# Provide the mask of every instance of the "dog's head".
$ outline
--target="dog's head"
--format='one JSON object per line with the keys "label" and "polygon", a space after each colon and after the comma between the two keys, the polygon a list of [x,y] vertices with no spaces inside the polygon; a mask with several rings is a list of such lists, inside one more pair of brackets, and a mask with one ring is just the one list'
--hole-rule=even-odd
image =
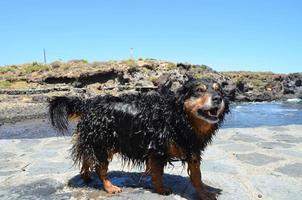
{"label": "dog's head", "polygon": [[228,101],[224,97],[224,93],[221,87],[218,83],[208,80],[201,80],[189,79],[184,85],[178,92],[179,98],[183,105],[184,110],[188,115],[193,116],[197,119],[201,120],[209,124],[216,124],[222,121],[224,117],[225,113],[229,112]]}

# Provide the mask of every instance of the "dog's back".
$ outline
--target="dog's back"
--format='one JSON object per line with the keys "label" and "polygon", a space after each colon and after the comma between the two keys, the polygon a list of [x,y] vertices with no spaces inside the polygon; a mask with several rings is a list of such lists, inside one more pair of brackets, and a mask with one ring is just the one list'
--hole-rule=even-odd
{"label": "dog's back", "polygon": [[[124,159],[139,164],[145,161],[145,157],[152,152],[158,156],[166,154],[166,145],[171,134],[175,132],[174,126],[166,125],[176,120],[171,118],[177,117],[173,113],[172,105],[166,102],[167,100],[157,93],[151,94],[129,95],[124,95],[117,98],[106,101],[94,101],[82,115],[77,128],[79,134],[77,143],[78,145],[74,152],[76,160],[80,161],[82,157],[87,157],[92,156],[91,159],[103,160],[106,153],[102,152],[109,149],[119,152]],[[99,155],[99,158],[95,158],[94,155]],[[82,148],[86,153],[82,154]]]}

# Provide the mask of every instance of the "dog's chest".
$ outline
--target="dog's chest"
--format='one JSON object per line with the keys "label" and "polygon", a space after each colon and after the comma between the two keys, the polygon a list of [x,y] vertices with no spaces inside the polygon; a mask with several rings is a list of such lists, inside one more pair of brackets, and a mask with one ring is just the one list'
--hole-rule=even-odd
{"label": "dog's chest", "polygon": [[206,138],[211,136],[212,135],[214,131],[214,127],[213,124],[211,124],[207,123],[202,120],[198,119],[198,118],[193,116],[192,118],[191,116],[191,125],[193,128],[193,129],[198,136],[202,138]]}
{"label": "dog's chest", "polygon": [[173,158],[182,160],[186,159],[186,154],[184,150],[179,146],[175,144],[171,144],[169,147],[168,152],[170,158]]}

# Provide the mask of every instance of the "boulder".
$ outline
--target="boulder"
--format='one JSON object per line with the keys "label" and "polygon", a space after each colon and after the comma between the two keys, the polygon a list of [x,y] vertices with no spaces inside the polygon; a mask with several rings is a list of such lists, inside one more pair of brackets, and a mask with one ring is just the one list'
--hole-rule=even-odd
{"label": "boulder", "polygon": [[302,80],[300,79],[295,81],[295,86],[297,87],[301,87],[302,85]]}
{"label": "boulder", "polygon": [[244,92],[245,88],[245,84],[241,81],[237,82],[236,85],[237,89],[241,92]]}

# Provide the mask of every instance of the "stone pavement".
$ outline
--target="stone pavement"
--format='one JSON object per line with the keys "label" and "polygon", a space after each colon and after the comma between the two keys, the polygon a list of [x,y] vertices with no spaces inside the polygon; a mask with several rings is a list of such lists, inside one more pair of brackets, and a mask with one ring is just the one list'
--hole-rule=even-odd
{"label": "stone pavement", "polygon": [[[56,135],[46,122],[39,121],[29,125],[24,124],[6,125],[0,126],[0,199],[147,199],[196,199],[195,193],[189,181],[186,170],[179,162],[175,162],[173,166],[168,166],[165,170],[165,184],[172,189],[174,194],[167,196],[163,196],[153,193],[150,177],[138,173],[144,169],[130,168],[126,166],[122,167],[117,156],[110,165],[110,175],[112,182],[122,187],[123,192],[116,195],[109,195],[102,190],[102,185],[95,175],[93,181],[87,186],[78,175],[79,171],[78,167],[74,167],[69,156],[69,150],[71,146],[71,137],[53,137],[33,139],[32,137],[17,137],[23,134],[31,132],[51,132]],[[218,200],[250,200],[254,199],[277,200],[296,200],[301,199],[302,189],[302,126],[291,125],[287,126],[249,128],[239,128],[221,129],[217,134],[213,142],[204,152],[202,164],[203,180],[206,185],[207,190],[219,193]],[[10,134],[15,137],[6,138]]]}

